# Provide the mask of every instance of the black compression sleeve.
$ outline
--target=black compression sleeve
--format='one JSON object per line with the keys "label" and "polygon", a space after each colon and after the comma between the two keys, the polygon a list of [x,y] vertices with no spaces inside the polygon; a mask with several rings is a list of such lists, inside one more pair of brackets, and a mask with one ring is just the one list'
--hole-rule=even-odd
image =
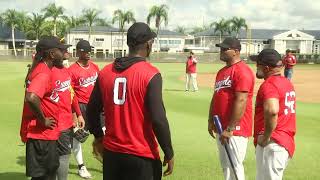
{"label": "black compression sleeve", "polygon": [[146,99],[146,106],[150,113],[151,120],[153,125],[153,129],[160,146],[164,153],[166,157],[166,159],[170,159],[172,158],[174,154],[171,141],[170,129],[169,126],[162,98],[162,78],[160,73],[154,76],[149,83],[147,88]]}
{"label": "black compression sleeve", "polygon": [[103,105],[102,96],[100,90],[98,79],[97,79],[89,101],[87,105],[86,113],[88,120],[89,123],[90,121],[90,127],[89,131],[97,138],[101,137],[103,136],[102,123],[101,125],[100,115],[103,109]]}

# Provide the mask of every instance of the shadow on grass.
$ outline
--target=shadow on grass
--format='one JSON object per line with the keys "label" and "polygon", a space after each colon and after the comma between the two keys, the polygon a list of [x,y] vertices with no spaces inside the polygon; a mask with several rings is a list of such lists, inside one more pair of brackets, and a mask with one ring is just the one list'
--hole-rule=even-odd
{"label": "shadow on grass", "polygon": [[25,156],[19,156],[18,158],[17,156],[17,160],[16,163],[22,166],[25,166],[26,160],[25,161]]}
{"label": "shadow on grass", "polygon": [[7,172],[3,173],[0,173],[0,179],[3,180],[28,180],[28,179],[24,173],[18,172]]}

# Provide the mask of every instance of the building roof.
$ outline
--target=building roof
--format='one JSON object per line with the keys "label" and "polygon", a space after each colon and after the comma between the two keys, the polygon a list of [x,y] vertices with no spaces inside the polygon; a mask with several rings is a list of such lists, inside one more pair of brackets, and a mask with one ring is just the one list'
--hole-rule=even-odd
{"label": "building roof", "polygon": [[[119,32],[119,29],[117,28],[105,26],[92,26],[92,31],[95,32]],[[80,27],[72,28],[71,27],[70,32],[89,32],[89,26],[78,26]]]}
{"label": "building roof", "polygon": [[159,35],[162,36],[160,35],[164,36],[162,35],[171,36],[185,36],[187,35],[178,32],[167,30],[159,30]]}
{"label": "building roof", "polygon": [[[251,29],[251,39],[271,39],[275,36],[282,33],[289,31],[291,30],[284,30],[266,29]],[[214,29],[210,29],[205,31],[197,33],[194,35],[195,37],[202,36],[219,36],[219,32],[215,32],[214,34]],[[316,38],[314,39],[320,39],[320,30],[298,30],[300,31],[313,36]],[[246,30],[242,29],[241,29],[239,33],[239,39],[245,39],[247,38],[247,34]],[[235,33],[232,33],[232,36],[235,36]]]}
{"label": "building roof", "polygon": [[[92,26],[92,31],[95,32],[104,33],[115,32],[119,32],[119,28],[110,27],[106,26]],[[159,30],[159,35],[173,36],[185,36],[184,34],[168,30]],[[84,33],[89,32],[89,26],[81,26],[74,28],[70,29],[70,31],[71,33],[80,32]]]}
{"label": "building roof", "polygon": [[[11,42],[12,41],[12,37],[11,28],[7,27],[9,26],[4,25],[0,25],[0,41],[7,41]],[[15,41],[18,42],[24,41],[23,42],[26,40],[26,37],[24,33],[16,29],[15,30],[15,34],[14,32],[15,37]]]}

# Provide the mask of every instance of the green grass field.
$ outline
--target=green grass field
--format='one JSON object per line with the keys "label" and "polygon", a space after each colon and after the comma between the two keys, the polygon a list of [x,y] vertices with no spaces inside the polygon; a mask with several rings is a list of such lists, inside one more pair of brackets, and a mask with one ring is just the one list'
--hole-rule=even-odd
{"label": "green grass field", "polygon": [[[173,175],[163,179],[178,180],[196,180],[223,179],[222,172],[219,164],[216,145],[213,139],[208,135],[207,128],[207,116],[208,108],[212,95],[212,91],[210,88],[200,87],[200,92],[196,93],[188,93],[184,92],[184,82],[178,79],[184,75],[184,64],[168,63],[154,64],[161,70],[164,82],[163,91],[167,114],[170,123],[175,154],[175,167]],[[0,132],[1,136],[0,147],[0,180],[12,180],[27,179],[25,176],[25,148],[20,141],[19,132],[23,98],[23,82],[26,71],[26,62],[18,62],[0,61],[0,72],[1,96],[0,107],[1,121]],[[320,155],[319,151],[320,147],[319,141],[320,123],[319,111],[320,107],[320,103],[307,103],[297,102],[297,123],[296,152],[294,158],[290,161],[287,169],[285,173],[284,179],[301,180],[311,179],[312,180],[320,179],[319,165]],[[92,136],[84,145],[84,157],[86,165],[95,178],[93,179],[102,179],[101,164],[91,156],[91,148]],[[254,148],[251,138],[248,147],[245,163],[246,179],[255,179],[255,161]],[[200,73],[212,73],[217,71],[223,64],[199,64]],[[77,169],[74,158],[71,159],[69,180],[81,179],[77,176]],[[309,69],[320,68],[320,65],[299,65],[297,68]],[[101,68],[103,63],[99,63]]]}

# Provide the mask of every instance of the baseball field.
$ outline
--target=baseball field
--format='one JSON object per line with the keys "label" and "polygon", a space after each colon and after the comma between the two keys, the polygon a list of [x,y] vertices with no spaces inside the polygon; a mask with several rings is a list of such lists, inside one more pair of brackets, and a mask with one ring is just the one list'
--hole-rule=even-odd
{"label": "baseball field", "polygon": [[[154,63],[162,72],[164,85],[163,86],[164,102],[166,107],[167,115],[170,124],[175,155],[175,167],[173,175],[163,179],[178,180],[202,180],[223,179],[222,173],[218,159],[217,150],[215,142],[209,135],[207,131],[207,116],[209,104],[212,96],[212,88],[214,80],[214,75],[224,64],[198,64],[198,80],[200,88],[200,92],[184,92],[184,72],[185,68],[183,63]],[[285,172],[284,179],[297,180],[315,180],[320,179],[319,163],[320,157],[320,134],[320,95],[319,97],[320,83],[319,79],[320,73],[320,65],[297,65],[294,70],[293,81],[296,88],[297,98],[297,122],[296,151],[294,157],[290,162]],[[25,176],[25,146],[20,142],[19,132],[24,90],[23,83],[26,72],[27,61],[20,62],[6,60],[8,61],[0,61],[0,94],[1,98],[0,103],[0,133],[1,137],[0,146],[0,180],[14,180],[27,179]],[[88,169],[92,174],[94,179],[102,179],[101,163],[94,159],[91,153],[91,147],[92,137],[90,137],[84,145],[84,155],[85,163]],[[251,138],[248,145],[247,154],[244,164],[247,180],[255,179],[255,151]],[[70,165],[69,180],[81,179],[77,176],[77,167],[72,156]],[[256,90],[261,82],[257,81]],[[97,63],[102,67],[106,63]],[[252,69],[255,70],[255,66],[251,65]]]}

